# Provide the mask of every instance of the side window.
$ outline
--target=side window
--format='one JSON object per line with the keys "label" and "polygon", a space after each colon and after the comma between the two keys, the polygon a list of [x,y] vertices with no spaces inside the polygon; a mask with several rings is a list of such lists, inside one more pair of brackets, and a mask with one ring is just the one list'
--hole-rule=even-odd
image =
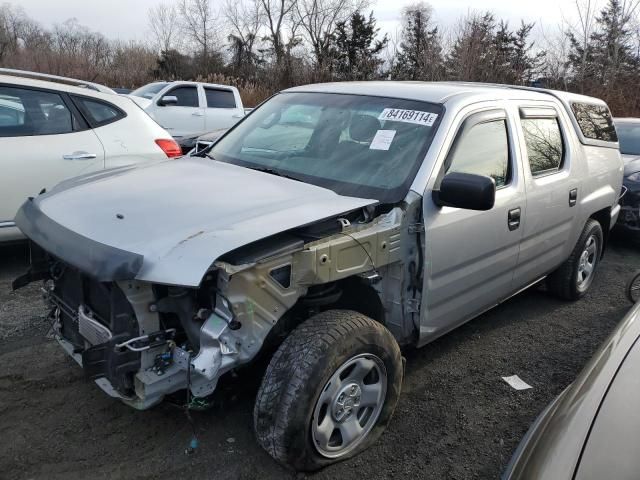
{"label": "side window", "polygon": [[564,155],[564,146],[561,132],[557,118],[523,118],[521,122],[524,134],[530,168],[533,176],[537,176],[559,171],[562,166]]}
{"label": "side window", "polygon": [[74,117],[59,94],[37,90],[0,86],[0,137],[47,135],[71,133],[74,129]]}
{"label": "side window", "polygon": [[205,87],[205,92],[207,104],[207,108],[227,108],[231,109],[236,108],[236,104],[235,97],[233,92],[229,90],[208,88]]}
{"label": "side window", "polygon": [[174,106],[187,107],[199,107],[199,104],[197,87],[193,86],[184,86],[175,88],[166,93],[164,96],[175,96],[177,99],[177,104]]}
{"label": "side window", "polygon": [[118,108],[111,104],[101,101],[85,97],[73,96],[74,99],[84,114],[88,119],[93,127],[99,127],[116,121],[126,116],[127,115]]}
{"label": "side window", "polygon": [[570,105],[582,133],[586,138],[612,142],[618,142],[617,135],[609,109],[605,106],[585,103],[579,103],[575,102]]}
{"label": "side window", "polygon": [[508,184],[510,175],[509,160],[509,147],[507,129],[505,120],[501,119],[477,124],[463,131],[462,135],[457,139],[453,149],[449,154],[447,173],[452,172],[466,173],[491,176],[495,180],[497,189]]}

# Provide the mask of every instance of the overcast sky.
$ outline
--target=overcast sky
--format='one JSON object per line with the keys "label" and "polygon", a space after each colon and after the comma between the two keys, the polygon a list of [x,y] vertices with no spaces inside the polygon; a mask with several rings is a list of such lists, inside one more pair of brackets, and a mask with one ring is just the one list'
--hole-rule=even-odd
{"label": "overcast sky", "polygon": [[[48,27],[74,17],[82,24],[113,39],[144,39],[147,28],[147,9],[163,0],[9,0],[12,4],[22,6],[28,15]],[[491,10],[500,18],[508,19],[515,27],[522,18],[529,22],[542,23],[546,29],[554,29],[564,18],[574,17],[575,0],[487,0],[481,1],[459,0],[431,0],[429,3],[433,6],[437,20],[446,27],[455,23],[458,18],[471,10]],[[417,0],[378,0],[373,5],[374,14],[383,31],[394,32],[397,28],[401,10],[404,5],[415,3]],[[213,5],[222,4],[224,0],[213,0]]]}

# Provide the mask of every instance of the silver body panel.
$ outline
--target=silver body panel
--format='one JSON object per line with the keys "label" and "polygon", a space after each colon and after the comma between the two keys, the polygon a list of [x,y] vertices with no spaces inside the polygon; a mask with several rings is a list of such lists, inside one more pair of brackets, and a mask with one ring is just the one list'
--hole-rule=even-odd
{"label": "silver body panel", "polygon": [[[354,224],[340,222],[342,229],[285,251],[274,249],[269,257],[232,264],[220,259],[227,253],[258,240],[375,204],[375,200],[342,196],[320,187],[203,158],[185,158],[153,165],[111,170],[67,181],[33,201],[45,216],[81,237],[144,257],[133,290],[129,281],[120,283],[141,324],[140,335],[160,328],[159,317],[147,308],[153,300],[152,283],[198,288],[208,271],[217,271],[217,292],[223,292],[243,328],[230,330],[221,312],[214,312],[199,331],[200,355],[190,361],[196,367],[192,392],[196,395],[210,394],[222,374],[253,359],[271,330],[311,287],[352,278],[375,278],[370,287],[382,306],[384,322],[401,344],[424,345],[499,303],[556,269],[568,258],[588,218],[599,212],[615,223],[624,167],[616,144],[600,147],[579,138],[565,103],[555,95],[523,89],[448,83],[392,82],[354,82],[292,88],[296,92],[324,92],[393,97],[442,103],[445,109],[438,130],[403,202],[396,203],[387,212]],[[465,120],[474,114],[499,110],[507,124],[512,175],[506,187],[497,190],[494,208],[483,212],[436,206],[432,196],[447,157]],[[521,107],[555,109],[563,135],[566,155],[560,171],[532,178],[519,114]],[[174,389],[186,387],[184,367],[176,365],[161,378],[151,372],[153,352],[143,354],[141,370],[136,377],[137,408],[148,408]],[[269,275],[273,269],[291,265],[290,285],[284,288]],[[521,208],[519,228],[508,229],[508,211]],[[569,205],[569,191],[578,188],[576,205]],[[410,270],[423,260],[423,271],[416,277]],[[137,285],[145,298],[137,301]]]}
{"label": "silver body panel", "polygon": [[222,255],[239,247],[271,235],[375,203],[376,201],[341,196],[327,189],[207,159],[186,157],[153,165],[110,170],[61,183],[49,193],[39,196],[34,200],[43,213],[62,226],[82,236],[100,243],[145,256],[137,280],[185,286],[198,286],[209,267]]}

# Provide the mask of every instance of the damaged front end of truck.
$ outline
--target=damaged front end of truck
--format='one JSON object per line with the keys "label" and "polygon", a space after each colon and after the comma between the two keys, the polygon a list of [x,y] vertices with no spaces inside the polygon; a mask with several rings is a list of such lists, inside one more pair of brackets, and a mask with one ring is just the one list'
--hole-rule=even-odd
{"label": "damaged front end of truck", "polygon": [[[333,214],[310,222],[289,215],[289,223],[283,221],[282,230],[211,257],[195,275],[201,280],[178,284],[180,275],[158,277],[154,272],[177,271],[197,258],[203,263],[202,246],[197,243],[210,232],[202,229],[177,241],[158,257],[107,245],[66,228],[44,213],[52,193],[27,201],[15,220],[31,241],[32,269],[14,282],[14,289],[42,279],[44,293],[50,304],[54,335],[63,348],[106,393],[142,410],[158,404],[165,395],[187,388],[194,397],[210,396],[222,375],[274,350],[297,325],[314,314],[334,307],[358,311],[385,324],[399,341],[407,343],[415,340],[418,320],[415,307],[419,303],[421,260],[419,227],[420,197],[412,193],[396,206],[377,206],[374,201],[352,200],[342,206],[334,200],[334,208],[323,208]],[[298,183],[260,173],[270,181]],[[80,180],[70,190],[84,188]],[[301,224],[291,229],[291,222]]]}

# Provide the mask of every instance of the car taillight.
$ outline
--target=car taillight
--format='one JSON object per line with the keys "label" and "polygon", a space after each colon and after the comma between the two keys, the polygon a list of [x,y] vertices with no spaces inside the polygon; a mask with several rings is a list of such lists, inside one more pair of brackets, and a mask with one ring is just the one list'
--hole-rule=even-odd
{"label": "car taillight", "polygon": [[182,152],[180,146],[174,140],[170,139],[158,139],[154,141],[163,151],[169,158],[173,158],[177,157],[182,156]]}

